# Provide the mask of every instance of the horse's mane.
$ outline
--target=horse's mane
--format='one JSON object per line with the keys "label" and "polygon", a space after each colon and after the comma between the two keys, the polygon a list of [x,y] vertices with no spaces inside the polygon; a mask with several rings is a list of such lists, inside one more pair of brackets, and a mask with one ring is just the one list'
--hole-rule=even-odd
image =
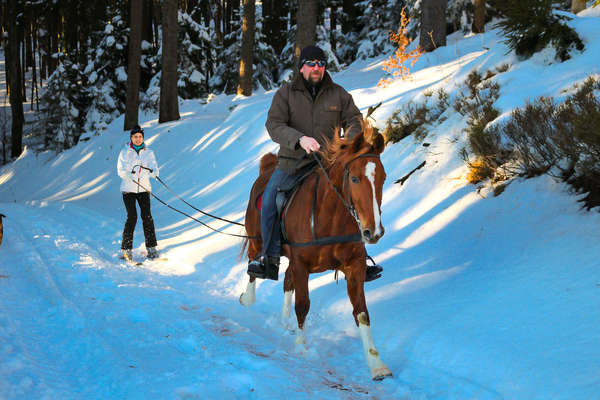
{"label": "horse's mane", "polygon": [[321,152],[322,157],[328,169],[346,154],[356,154],[360,152],[364,149],[369,149],[364,153],[373,152],[373,139],[378,134],[371,124],[368,120],[361,120],[361,133],[352,138],[340,137],[339,132],[339,128],[336,129],[333,139],[328,141]]}

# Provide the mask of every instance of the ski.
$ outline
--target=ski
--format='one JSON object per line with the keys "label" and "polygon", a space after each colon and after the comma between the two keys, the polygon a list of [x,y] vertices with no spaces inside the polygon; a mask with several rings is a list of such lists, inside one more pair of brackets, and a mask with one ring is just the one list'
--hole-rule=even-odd
{"label": "ski", "polygon": [[164,262],[168,261],[168,258],[164,257],[150,258],[145,258],[141,261],[137,261],[133,259],[128,260],[126,259],[121,255],[120,254],[119,259],[119,260],[124,262],[131,266],[141,266],[147,263]]}
{"label": "ski", "polygon": [[126,261],[129,265],[134,266],[142,266],[146,264],[149,264],[159,262],[164,262],[168,261],[168,258],[159,258],[161,257],[152,259],[147,258],[141,261],[136,261],[134,260],[130,261]]}

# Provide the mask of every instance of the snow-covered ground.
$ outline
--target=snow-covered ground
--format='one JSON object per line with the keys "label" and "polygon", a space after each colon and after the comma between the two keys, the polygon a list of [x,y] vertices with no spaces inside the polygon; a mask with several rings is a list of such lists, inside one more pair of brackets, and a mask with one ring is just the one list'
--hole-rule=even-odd
{"label": "snow-covered ground", "polygon": [[[253,399],[589,399],[600,398],[600,213],[582,211],[577,196],[547,177],[513,181],[499,197],[468,184],[459,151],[465,144],[463,119],[449,110],[448,119],[428,135],[429,148],[407,139],[386,149],[382,158],[388,176],[382,209],[386,235],[368,250],[385,268],[382,278],[365,285],[375,344],[394,376],[381,382],[371,381],[343,279],[336,282],[331,272],[311,278],[311,309],[307,321],[308,351],[297,352],[293,330],[282,326],[279,316],[283,300],[281,281],[259,282],[257,304],[244,309],[237,301],[247,282],[246,260],[239,258],[240,240],[213,232],[153,201],[152,206],[161,252],[169,260],[133,267],[117,260],[125,214],[115,168],[118,152],[128,138],[118,118],[103,136],[94,137],[59,155],[26,153],[0,170],[0,212],[7,215],[0,253],[0,398],[145,399]],[[243,98],[218,96],[207,106],[191,100],[181,106],[181,120],[159,125],[156,115],[142,115],[147,143],[156,151],[162,178],[173,190],[200,208],[242,222],[250,187],[257,174],[260,155],[275,149],[263,126],[274,91]],[[380,127],[396,108],[441,86],[451,93],[475,67],[483,71],[508,63],[508,71],[493,77],[501,84],[501,96],[496,105],[505,113],[540,95],[559,96],[600,66],[600,15],[587,11],[571,22],[586,42],[586,51],[561,64],[552,63],[553,54],[547,50],[522,63],[510,54],[496,31],[474,36],[451,35],[447,46],[425,56],[416,64],[412,78],[378,89],[382,59],[358,62],[333,78],[349,90],[362,110],[383,101],[375,116]],[[218,228],[240,234],[240,228],[211,220],[193,211],[155,182],[154,192],[169,203]],[[140,221],[134,243],[134,256],[141,259],[145,253]],[[428,163],[402,186],[393,183],[425,159]]]}

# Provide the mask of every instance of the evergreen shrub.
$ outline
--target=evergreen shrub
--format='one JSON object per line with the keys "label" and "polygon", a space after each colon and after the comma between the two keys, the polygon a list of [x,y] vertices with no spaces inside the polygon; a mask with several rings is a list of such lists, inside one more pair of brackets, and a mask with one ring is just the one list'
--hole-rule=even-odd
{"label": "evergreen shrub", "polygon": [[553,7],[557,0],[504,0],[496,2],[497,6],[506,18],[496,24],[503,32],[506,37],[505,43],[521,57],[528,58],[550,45],[556,49],[556,58],[562,62],[570,58],[570,53],[574,48],[581,52],[584,48],[584,44],[575,31],[564,23],[567,17],[554,14]]}
{"label": "evergreen shrub", "polygon": [[520,109],[514,110],[509,121],[501,127],[501,133],[507,137],[515,147],[514,160],[520,174],[528,177],[546,173],[570,184],[578,193],[586,193],[582,200],[586,208],[590,209],[600,205],[600,80],[590,76],[583,84],[576,86],[574,93],[567,97],[563,103],[557,104],[553,99],[541,97]]}
{"label": "evergreen shrub", "polygon": [[[425,102],[419,103],[409,102],[405,108],[399,109],[387,120],[383,134],[387,141],[394,143],[399,141],[411,135],[417,140],[421,141],[425,139],[429,131],[434,124],[443,122],[446,119],[442,116],[450,105],[448,93],[441,89],[436,92],[436,98],[431,101],[431,93],[425,93]],[[429,101],[435,102],[432,106],[428,106]]]}

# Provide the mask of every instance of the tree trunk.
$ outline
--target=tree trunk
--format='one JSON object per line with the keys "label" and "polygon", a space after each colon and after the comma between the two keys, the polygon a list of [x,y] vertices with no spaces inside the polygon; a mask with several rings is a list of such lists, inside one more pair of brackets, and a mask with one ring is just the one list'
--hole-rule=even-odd
{"label": "tree trunk", "polygon": [[447,0],[423,0],[421,4],[421,24],[419,45],[422,50],[426,52],[432,51],[439,47],[446,45],[446,19],[445,15],[447,3]]}
{"label": "tree trunk", "polygon": [[142,39],[150,44],[154,45],[155,43],[153,36],[152,22],[153,18],[153,4],[152,0],[143,0],[143,7],[142,30]]}
{"label": "tree trunk", "polygon": [[254,51],[255,29],[255,0],[244,0],[243,5],[242,38],[241,57],[239,74],[240,78],[237,93],[246,96],[251,96],[252,92],[253,76],[253,61]]}
{"label": "tree trunk", "polygon": [[484,33],[485,18],[485,14],[486,0],[474,0],[474,18],[472,28],[472,33]]}
{"label": "tree trunk", "polygon": [[571,8],[571,12],[574,13],[578,13],[586,8],[586,0],[572,0]]}
{"label": "tree trunk", "polygon": [[332,49],[336,49],[337,45],[336,45],[337,17],[337,7],[333,5],[330,8],[330,29],[329,34],[330,38],[330,42]]}
{"label": "tree trunk", "polygon": [[7,8],[8,19],[7,23],[8,35],[6,62],[10,92],[9,96],[11,107],[11,133],[12,137],[11,144],[11,155],[14,159],[22,153],[22,137],[24,120],[22,98],[22,88],[21,84],[22,74],[21,69],[19,51],[20,46],[17,25],[17,12],[18,14],[17,3],[21,0],[8,0]]}
{"label": "tree trunk", "polygon": [[342,33],[346,34],[353,31],[361,31],[358,29],[357,12],[356,6],[354,0],[343,0],[343,6],[342,29]]}
{"label": "tree trunk", "polygon": [[[26,81],[26,69],[27,71],[26,62],[26,41],[25,30],[22,24],[24,23],[23,18],[21,18],[17,25],[18,34],[19,34],[21,61],[20,67],[21,71],[21,80],[22,95],[21,102],[27,102]],[[23,16],[23,8],[20,8],[19,13]]]}
{"label": "tree trunk", "polygon": [[214,27],[217,40],[218,45],[223,44],[224,39],[223,28],[223,8],[221,2],[217,1],[215,5],[214,22],[215,26]]}
{"label": "tree trunk", "polygon": [[294,58],[294,65],[297,66],[301,50],[306,46],[315,44],[316,36],[317,6],[317,0],[299,0],[297,16],[297,27],[295,47]]}
{"label": "tree trunk", "polygon": [[178,81],[177,68],[177,31],[178,23],[177,19],[178,11],[178,4],[177,0],[164,0],[162,8],[162,25],[163,29],[162,50],[162,67],[160,87],[159,123],[177,120],[180,118],[178,107],[178,89],[177,85]]}
{"label": "tree trunk", "polygon": [[131,130],[138,122],[140,76],[141,46],[142,29],[143,25],[142,17],[143,11],[143,0],[130,0],[130,32],[129,41],[127,87],[126,106],[124,122],[124,130]]}
{"label": "tree trunk", "polygon": [[48,75],[51,75],[56,69],[58,65],[57,59],[52,56],[58,52],[59,26],[60,15],[58,13],[57,6],[51,6],[51,11],[47,18],[49,29],[48,34],[47,32],[49,42],[47,58],[48,71]]}
{"label": "tree trunk", "polygon": [[264,36],[267,43],[272,46],[278,56],[286,45],[287,20],[287,14],[286,1],[282,0],[263,0],[262,5],[262,15],[263,19],[262,30]]}

